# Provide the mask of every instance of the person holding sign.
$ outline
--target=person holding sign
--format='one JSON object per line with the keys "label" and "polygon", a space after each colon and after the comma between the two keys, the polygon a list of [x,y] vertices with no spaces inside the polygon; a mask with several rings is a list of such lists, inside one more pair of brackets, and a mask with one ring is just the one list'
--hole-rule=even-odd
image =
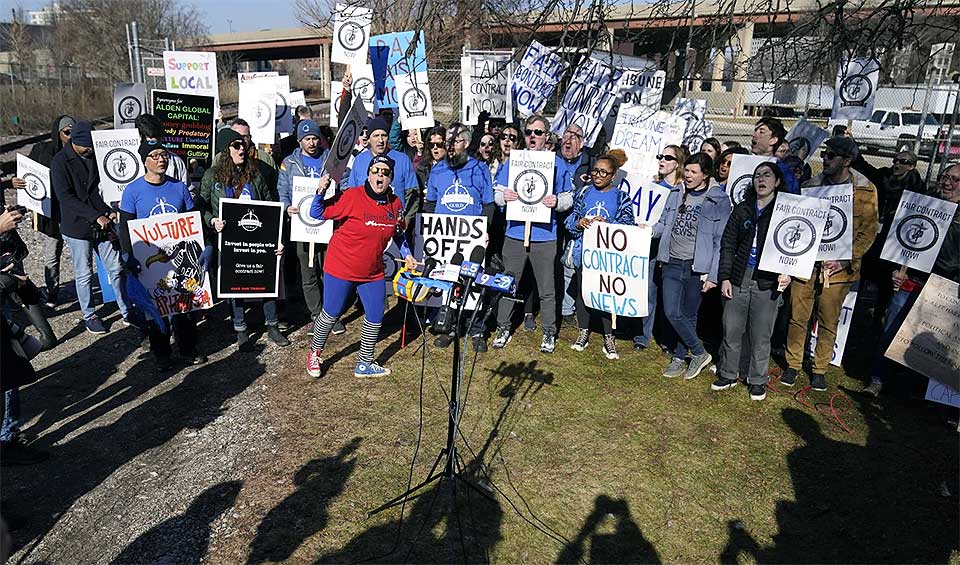
{"label": "person holding sign", "polygon": [[[662,264],[664,312],[679,338],[670,363],[663,373],[664,377],[673,378],[682,376],[686,379],[696,378],[710,363],[713,357],[705,349],[697,333],[697,319],[702,293],[716,287],[721,236],[731,211],[730,198],[718,186],[708,187],[708,180],[714,163],[706,153],[698,153],[691,156],[684,166],[684,183],[670,191],[662,216],[653,229],[653,237],[661,237],[657,259]],[[689,367],[684,363],[688,353],[692,355]]]}
{"label": "person holding sign", "polygon": [[809,280],[794,279],[790,286],[791,317],[787,334],[786,353],[787,368],[781,378],[780,384],[792,386],[802,365],[804,352],[807,345],[809,321],[815,309],[818,323],[818,337],[812,362],[811,387],[818,391],[826,391],[825,372],[832,357],[838,324],[844,300],[853,282],[859,280],[861,259],[872,244],[877,234],[878,222],[877,193],[873,185],[860,174],[852,172],[850,166],[859,154],[857,143],[846,137],[833,137],[824,142],[825,149],[820,153],[823,160],[823,172],[804,184],[803,188],[847,184],[853,184],[853,251],[851,260],[818,261]]}
{"label": "person holding sign", "polygon": [[572,211],[565,221],[565,226],[571,237],[572,243],[572,252],[569,258],[575,271],[575,305],[579,331],[577,339],[570,347],[576,351],[582,351],[587,347],[590,333],[590,323],[592,318],[599,317],[602,323],[604,338],[603,350],[606,357],[611,360],[618,359],[615,337],[613,333],[611,315],[591,308],[589,312],[580,290],[582,277],[582,251],[584,231],[596,222],[632,225],[634,221],[633,205],[629,194],[615,187],[612,182],[619,168],[619,163],[613,156],[604,155],[597,159],[591,172],[592,184],[582,188],[576,194]]}
{"label": "person holding sign", "polygon": [[324,264],[323,291],[323,307],[314,324],[313,335],[307,360],[307,373],[313,377],[320,377],[322,372],[322,354],[331,330],[346,306],[347,300],[355,289],[364,307],[364,320],[362,324],[360,350],[353,375],[358,378],[386,376],[391,372],[374,361],[374,347],[378,340],[385,307],[383,251],[392,239],[400,249],[408,269],[413,270],[417,264],[411,253],[404,236],[403,205],[390,188],[395,165],[393,159],[385,155],[376,155],[370,159],[367,178],[363,185],[338,192],[330,200],[323,200],[331,178],[322,176],[318,193],[313,202],[310,214],[314,219],[336,220],[336,226],[329,244]]}
{"label": "person holding sign", "polygon": [[715,391],[724,390],[737,385],[740,374],[741,347],[745,347],[749,353],[749,368],[746,377],[750,398],[762,401],[765,397],[770,351],[770,341],[779,308],[783,300],[780,292],[791,282],[789,276],[757,270],[769,226],[777,193],[784,186],[784,177],[779,167],[772,163],[761,163],[755,170],[751,187],[746,190],[743,201],[734,208],[723,232],[717,278],[721,281],[721,295],[726,301],[723,311],[723,336],[721,360],[717,378],[710,388]]}

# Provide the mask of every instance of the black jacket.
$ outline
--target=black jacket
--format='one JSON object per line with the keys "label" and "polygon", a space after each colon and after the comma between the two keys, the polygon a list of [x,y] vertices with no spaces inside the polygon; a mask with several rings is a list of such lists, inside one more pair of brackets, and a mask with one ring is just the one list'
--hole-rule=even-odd
{"label": "black jacket", "polygon": [[[749,197],[735,206],[726,224],[721,240],[718,273],[718,281],[728,280],[735,286],[742,286],[745,271],[756,231],[757,251],[757,261],[759,262],[776,199],[772,200],[756,217],[756,199]],[[756,281],[760,290],[769,290],[777,287],[778,274],[761,271],[755,268],[752,279]]]}
{"label": "black jacket", "polygon": [[111,209],[104,201],[100,192],[100,180],[97,165],[94,159],[86,159],[75,152],[72,144],[68,144],[55,156],[51,165],[51,184],[59,202],[60,226],[62,234],[75,238],[92,241],[96,239],[97,221],[98,216],[110,214]]}
{"label": "black jacket", "polygon": [[878,260],[904,190],[921,194],[927,194],[927,188],[921,176],[915,169],[900,179],[894,177],[892,167],[885,167],[877,168],[870,164],[861,155],[853,162],[850,167],[862,174],[877,188],[878,216],[881,231],[864,257]]}
{"label": "black jacket", "polygon": [[[62,148],[58,127],[60,120],[68,115],[61,115],[54,118],[51,127],[51,135],[50,140],[34,144],[30,151],[29,158],[49,168],[54,157]],[[54,218],[48,218],[42,215],[34,213],[34,224],[37,230],[52,238],[61,239],[58,216],[59,212],[59,206],[55,193],[51,193],[51,208]]]}

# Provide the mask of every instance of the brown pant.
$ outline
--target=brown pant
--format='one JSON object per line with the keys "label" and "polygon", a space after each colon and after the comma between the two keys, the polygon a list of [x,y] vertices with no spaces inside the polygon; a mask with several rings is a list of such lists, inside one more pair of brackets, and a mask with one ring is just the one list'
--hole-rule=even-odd
{"label": "brown pant", "polygon": [[812,372],[816,374],[824,374],[832,358],[838,324],[843,303],[850,289],[851,283],[834,283],[825,289],[817,276],[819,269],[815,269],[813,277],[805,282],[794,278],[790,290],[791,296],[792,316],[789,324],[786,348],[786,360],[789,368],[801,370],[804,353],[807,346],[809,323],[811,316],[816,306],[816,320],[818,324],[818,335],[813,357]]}

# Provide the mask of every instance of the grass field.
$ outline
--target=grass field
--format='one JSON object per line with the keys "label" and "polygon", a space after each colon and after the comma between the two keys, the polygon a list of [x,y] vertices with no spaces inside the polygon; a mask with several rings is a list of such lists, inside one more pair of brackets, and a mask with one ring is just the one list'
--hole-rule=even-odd
{"label": "grass field", "polygon": [[939,408],[917,399],[884,397],[871,401],[853,392],[862,385],[838,370],[828,373],[829,392],[807,394],[810,405],[828,402],[832,393],[847,390],[851,408],[841,418],[852,433],[845,432],[832,418],[798,402],[791,394],[771,392],[764,402],[749,401],[744,385],[719,394],[709,391],[710,373],[690,381],[664,379],[659,375],[669,359],[658,351],[626,352],[629,342],[622,342],[619,362],[604,359],[596,334],[587,351],[577,354],[568,348],[574,330],[563,330],[555,355],[539,353],[539,333],[519,332],[507,349],[481,355],[464,382],[466,404],[458,443],[467,477],[496,492],[495,503],[460,485],[455,506],[448,487],[432,488],[405,507],[401,531],[399,507],[368,518],[366,513],[405,489],[418,440],[422,374],[423,432],[412,476],[414,485],[426,475],[445,441],[451,350],[439,351],[430,344],[423,358],[416,341],[401,351],[398,331],[384,338],[379,349],[394,374],[380,380],[360,380],[351,376],[359,323],[353,319],[348,334],[330,339],[326,376],[316,381],[304,375],[305,329],[298,333],[283,366],[264,380],[268,414],[282,441],[267,470],[246,482],[236,504],[244,510],[243,534],[215,549],[213,561],[377,562],[685,562],[958,562],[958,441]]}

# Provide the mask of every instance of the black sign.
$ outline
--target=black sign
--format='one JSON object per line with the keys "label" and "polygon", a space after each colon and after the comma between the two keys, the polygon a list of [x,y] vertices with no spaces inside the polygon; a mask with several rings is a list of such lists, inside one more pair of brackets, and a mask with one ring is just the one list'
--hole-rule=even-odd
{"label": "black sign", "polygon": [[209,162],[213,154],[214,139],[213,135],[214,113],[214,97],[153,90],[153,113],[164,125],[164,135],[161,142],[168,150],[189,162],[189,159],[196,159],[203,162]]}
{"label": "black sign", "polygon": [[261,298],[278,296],[279,268],[279,258],[275,252],[280,243],[283,205],[277,202],[235,199],[220,199],[220,218],[225,224],[219,235],[219,249],[218,290],[220,296],[227,298]]}

